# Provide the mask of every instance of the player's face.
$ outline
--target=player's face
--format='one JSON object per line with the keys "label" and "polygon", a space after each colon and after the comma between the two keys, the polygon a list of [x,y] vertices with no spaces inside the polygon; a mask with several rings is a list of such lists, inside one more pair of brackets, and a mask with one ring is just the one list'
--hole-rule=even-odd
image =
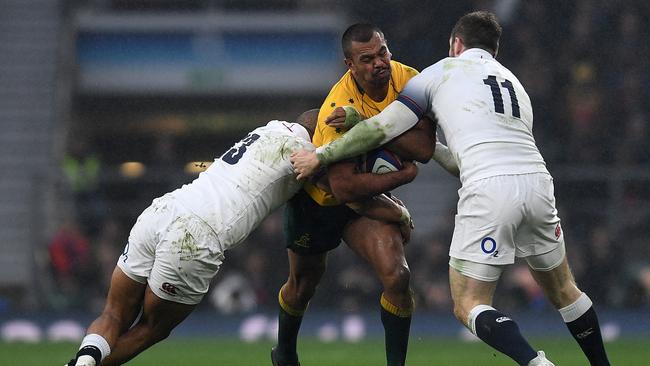
{"label": "player's face", "polygon": [[379,33],[375,32],[372,38],[367,42],[351,42],[351,57],[346,59],[345,62],[354,77],[362,86],[367,85],[374,87],[383,87],[387,85],[391,76],[391,72],[390,61],[392,56],[383,37]]}

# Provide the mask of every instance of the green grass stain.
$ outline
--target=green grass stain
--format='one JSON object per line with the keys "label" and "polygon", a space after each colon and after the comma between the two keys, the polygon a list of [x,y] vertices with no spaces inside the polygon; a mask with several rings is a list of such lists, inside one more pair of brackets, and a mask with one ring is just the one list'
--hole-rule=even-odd
{"label": "green grass stain", "polygon": [[198,247],[194,238],[189,232],[185,232],[185,234],[180,244],[180,261],[187,261],[195,259],[198,251]]}

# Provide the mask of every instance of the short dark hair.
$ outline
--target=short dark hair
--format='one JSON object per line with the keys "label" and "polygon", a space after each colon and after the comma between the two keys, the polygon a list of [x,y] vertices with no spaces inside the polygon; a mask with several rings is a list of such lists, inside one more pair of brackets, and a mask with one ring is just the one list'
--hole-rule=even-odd
{"label": "short dark hair", "polygon": [[384,39],[384,34],[376,25],[368,23],[358,23],[350,26],[346,30],[343,34],[341,41],[344,56],[347,58],[351,58],[351,44],[354,40],[354,42],[368,42],[373,36],[375,32],[379,34]]}
{"label": "short dark hair", "polygon": [[461,17],[452,29],[451,38],[458,37],[463,40],[466,48],[481,48],[495,55],[498,49],[500,37],[502,33],[502,28],[499,24],[496,17],[493,13],[486,11],[475,11],[467,14]]}

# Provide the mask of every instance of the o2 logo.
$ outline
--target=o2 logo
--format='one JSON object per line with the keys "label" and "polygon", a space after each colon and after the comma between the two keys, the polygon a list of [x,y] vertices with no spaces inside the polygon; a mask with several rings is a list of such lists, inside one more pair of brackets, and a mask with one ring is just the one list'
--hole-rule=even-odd
{"label": "o2 logo", "polygon": [[493,238],[489,237],[485,237],[481,242],[481,248],[484,253],[489,254],[494,257],[498,257],[498,250],[496,250],[497,246],[496,242]]}

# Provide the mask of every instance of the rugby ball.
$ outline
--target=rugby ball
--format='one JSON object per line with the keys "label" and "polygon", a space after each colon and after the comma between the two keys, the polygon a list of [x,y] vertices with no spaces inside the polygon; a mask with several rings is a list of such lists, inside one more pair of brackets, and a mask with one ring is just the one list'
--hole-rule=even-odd
{"label": "rugby ball", "polygon": [[365,154],[365,171],[370,173],[383,174],[397,171],[402,169],[403,165],[399,157],[392,152],[384,148],[378,148]]}

